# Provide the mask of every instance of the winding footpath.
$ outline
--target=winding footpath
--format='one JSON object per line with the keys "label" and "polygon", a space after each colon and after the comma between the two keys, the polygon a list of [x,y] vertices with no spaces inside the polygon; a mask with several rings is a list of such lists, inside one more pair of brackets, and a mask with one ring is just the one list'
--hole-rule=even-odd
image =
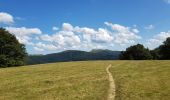
{"label": "winding footpath", "polygon": [[112,67],[111,63],[106,69],[107,75],[108,73],[109,83],[109,88],[107,100],[115,100],[115,83],[112,75],[110,71],[109,72],[110,67]]}

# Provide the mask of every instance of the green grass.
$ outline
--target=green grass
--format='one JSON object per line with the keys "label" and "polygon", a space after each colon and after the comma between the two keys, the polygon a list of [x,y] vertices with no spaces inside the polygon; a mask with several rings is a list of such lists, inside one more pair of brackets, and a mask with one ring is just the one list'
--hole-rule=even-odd
{"label": "green grass", "polygon": [[116,100],[170,100],[170,61],[116,61],[118,62],[113,62],[114,67],[112,67],[111,71],[115,79],[116,87]]}
{"label": "green grass", "polygon": [[110,70],[112,73],[115,80],[116,86],[116,100],[170,100],[170,61],[85,61],[83,62],[75,62],[57,63],[37,65],[20,67],[6,68],[0,68],[0,100],[107,100],[107,95],[109,87],[108,76],[106,72],[106,67],[110,64],[114,65]]}
{"label": "green grass", "polygon": [[6,68],[0,69],[0,100],[105,100],[107,93],[108,86],[107,75],[105,71],[105,67],[107,66],[107,63],[103,62],[79,62],[73,63],[75,62],[70,62],[68,63],[61,63],[51,64],[37,65],[24,67],[14,68]]}

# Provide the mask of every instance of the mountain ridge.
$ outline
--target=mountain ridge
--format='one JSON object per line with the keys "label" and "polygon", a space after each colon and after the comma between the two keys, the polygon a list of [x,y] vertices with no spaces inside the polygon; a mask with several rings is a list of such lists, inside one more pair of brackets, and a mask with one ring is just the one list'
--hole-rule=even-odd
{"label": "mountain ridge", "polygon": [[55,62],[59,62],[74,61],[79,61],[96,60],[115,60],[119,59],[119,53],[120,55],[121,51],[114,51],[106,49],[102,50],[104,49],[94,49],[88,52],[86,51],[76,50],[68,50],[56,53],[54,53],[43,55],[29,55],[26,61],[28,65],[37,64],[51,63]]}

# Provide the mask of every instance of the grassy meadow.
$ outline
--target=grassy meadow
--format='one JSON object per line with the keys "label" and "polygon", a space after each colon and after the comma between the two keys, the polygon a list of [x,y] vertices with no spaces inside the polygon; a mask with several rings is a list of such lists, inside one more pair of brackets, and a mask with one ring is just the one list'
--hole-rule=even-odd
{"label": "grassy meadow", "polygon": [[3,68],[0,69],[0,100],[107,100],[107,97],[109,86],[108,76],[106,72],[106,67],[110,64],[114,65],[110,70],[115,80],[116,86],[116,100],[170,100],[170,61],[83,61],[81,62],[72,62],[56,63],[36,65],[19,67]]}
{"label": "grassy meadow", "polygon": [[116,100],[170,100],[170,61],[118,61],[111,64],[115,65],[115,67],[112,67],[111,71],[115,80],[116,88]]}

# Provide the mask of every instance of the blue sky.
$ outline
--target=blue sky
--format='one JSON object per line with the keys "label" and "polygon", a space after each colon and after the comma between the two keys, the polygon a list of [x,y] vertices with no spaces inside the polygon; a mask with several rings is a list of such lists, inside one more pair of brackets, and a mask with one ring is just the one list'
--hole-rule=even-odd
{"label": "blue sky", "polygon": [[170,36],[170,0],[0,0],[0,26],[5,28],[17,37],[20,42],[25,44],[28,52],[32,54],[42,53],[43,54],[57,52],[70,49],[83,50],[88,51],[92,49],[101,49],[122,50],[131,45],[138,43],[142,43],[147,47],[151,49],[155,48],[163,42],[166,38]]}

